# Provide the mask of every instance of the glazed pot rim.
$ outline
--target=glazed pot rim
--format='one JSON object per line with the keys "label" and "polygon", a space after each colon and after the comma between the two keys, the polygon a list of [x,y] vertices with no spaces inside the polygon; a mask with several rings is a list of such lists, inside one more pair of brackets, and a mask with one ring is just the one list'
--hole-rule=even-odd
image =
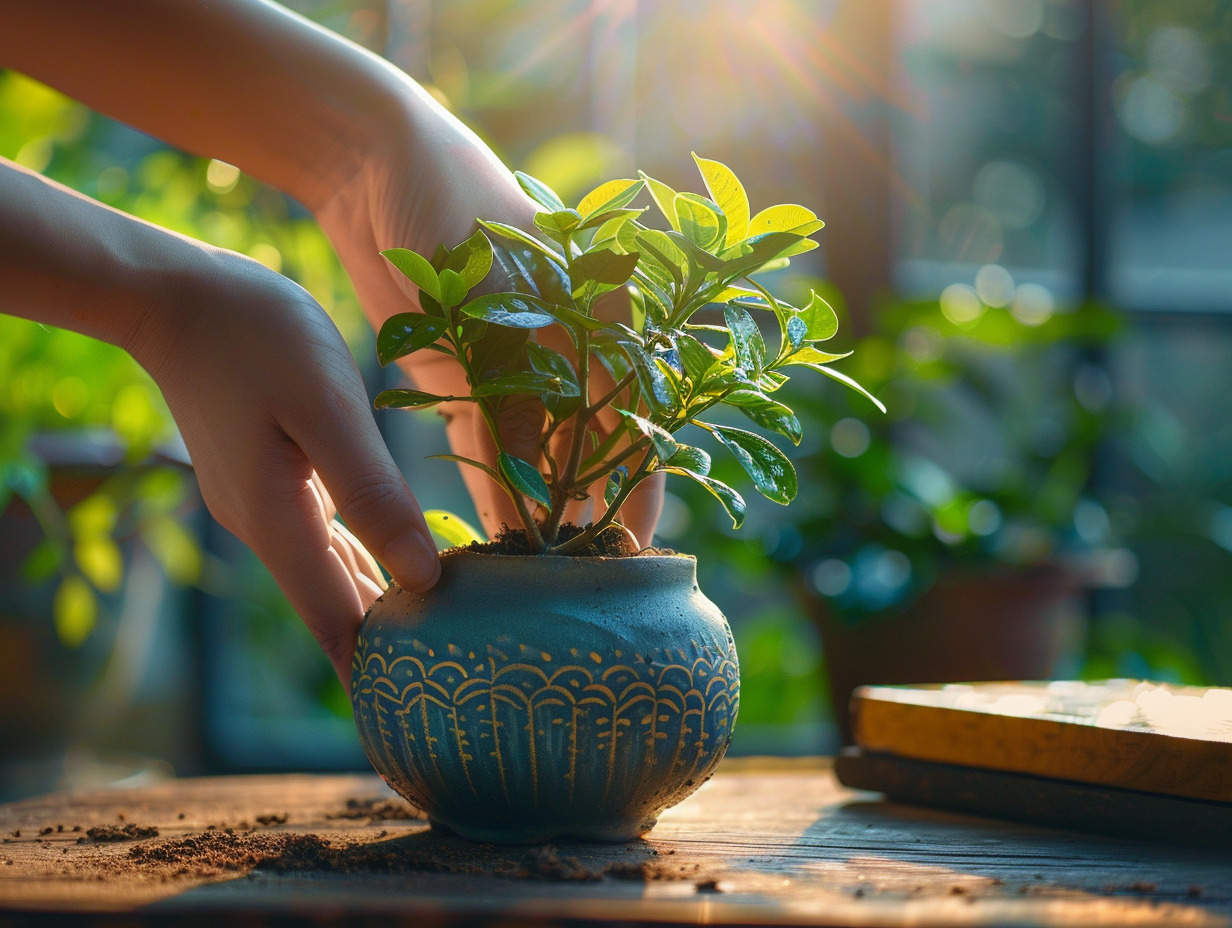
{"label": "glazed pot rim", "polygon": [[638,554],[619,556],[528,554],[508,554],[496,552],[471,551],[465,548],[450,548],[439,552],[441,560],[494,561],[507,562],[511,561],[578,564],[590,562],[599,563],[650,562],[687,561],[695,563],[697,559],[695,555],[677,552],[653,554]]}

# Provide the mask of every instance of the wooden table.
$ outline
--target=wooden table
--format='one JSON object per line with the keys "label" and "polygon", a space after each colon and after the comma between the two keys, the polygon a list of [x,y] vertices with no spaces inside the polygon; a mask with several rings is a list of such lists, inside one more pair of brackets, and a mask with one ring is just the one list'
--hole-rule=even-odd
{"label": "wooden table", "polygon": [[850,791],[837,783],[826,761],[728,761],[717,776],[686,802],[665,814],[647,839],[623,846],[559,844],[546,848],[496,848],[436,835],[373,776],[273,776],[171,780],[149,788],[52,795],[0,807],[0,925],[460,924],[607,923],[811,924],[863,926],[1003,925],[1232,926],[1232,853],[1085,836],[886,803],[876,794]]}

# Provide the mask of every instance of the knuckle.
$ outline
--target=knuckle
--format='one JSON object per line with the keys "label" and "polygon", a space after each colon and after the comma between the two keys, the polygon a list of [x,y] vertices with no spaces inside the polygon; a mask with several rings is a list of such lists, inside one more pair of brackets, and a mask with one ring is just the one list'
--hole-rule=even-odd
{"label": "knuckle", "polygon": [[538,442],[542,434],[547,412],[541,401],[532,397],[516,397],[502,404],[499,415],[499,431],[501,440],[507,444],[525,445]]}
{"label": "knuckle", "polygon": [[375,471],[353,479],[344,487],[331,492],[339,512],[346,521],[367,526],[377,526],[392,521],[396,513],[401,511],[400,503],[404,492],[401,479],[383,471]]}

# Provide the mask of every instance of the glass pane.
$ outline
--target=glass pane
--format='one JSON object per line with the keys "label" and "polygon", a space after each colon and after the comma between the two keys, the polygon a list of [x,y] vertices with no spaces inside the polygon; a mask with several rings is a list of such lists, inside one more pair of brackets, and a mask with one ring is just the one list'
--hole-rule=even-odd
{"label": "glass pane", "polygon": [[1081,5],[1065,0],[905,0],[899,6],[899,81],[906,104],[896,120],[894,143],[899,185],[896,285],[903,294],[936,294],[951,284],[977,289],[987,305],[1008,305],[1015,297],[1014,285],[1026,282],[1047,287],[1054,298],[1066,300],[1078,295],[1081,274],[1078,224],[1070,192],[1081,114],[1074,86],[1083,29]]}
{"label": "glass pane", "polygon": [[1112,79],[1113,205],[1110,218],[1110,296],[1125,309],[1232,310],[1232,47],[1232,3],[1135,1],[1119,4],[1111,28],[1115,51]]}

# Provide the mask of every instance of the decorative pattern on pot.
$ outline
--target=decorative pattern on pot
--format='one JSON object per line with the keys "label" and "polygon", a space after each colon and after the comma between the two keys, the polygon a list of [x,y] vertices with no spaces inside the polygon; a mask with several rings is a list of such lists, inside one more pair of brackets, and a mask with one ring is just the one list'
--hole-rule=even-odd
{"label": "decorative pattern on pot", "polygon": [[[565,559],[468,555],[460,565],[448,557],[442,582],[426,596],[391,590],[370,611],[357,646],[352,683],[356,721],[373,767],[397,790],[428,813],[433,822],[477,840],[529,842],[565,835],[620,841],[649,831],[660,811],[686,797],[712,774],[729,745],[738,707],[740,674],[729,629],[719,610],[695,588],[692,558]],[[510,581],[524,580],[527,593],[514,593]],[[534,576],[547,569],[551,583]]]}

